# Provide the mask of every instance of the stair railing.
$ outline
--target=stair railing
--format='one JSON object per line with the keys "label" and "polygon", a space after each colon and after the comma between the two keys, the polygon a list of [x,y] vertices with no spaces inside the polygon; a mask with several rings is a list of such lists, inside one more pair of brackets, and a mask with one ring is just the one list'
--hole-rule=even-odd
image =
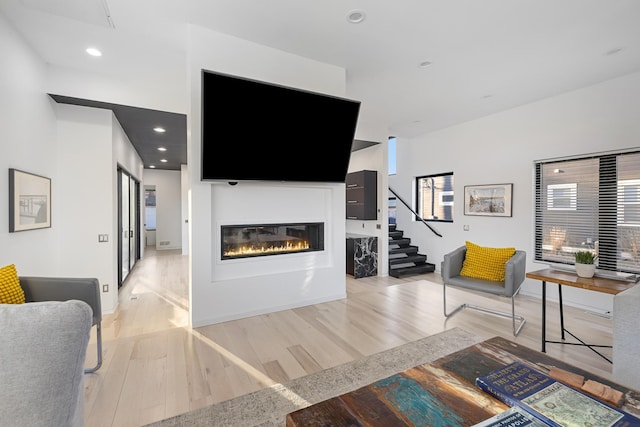
{"label": "stair railing", "polygon": [[436,235],[440,237],[444,237],[422,218],[418,215],[418,213],[413,210],[410,205],[405,202],[390,186],[389,190],[396,198],[398,200],[409,209],[412,214],[427,227]]}

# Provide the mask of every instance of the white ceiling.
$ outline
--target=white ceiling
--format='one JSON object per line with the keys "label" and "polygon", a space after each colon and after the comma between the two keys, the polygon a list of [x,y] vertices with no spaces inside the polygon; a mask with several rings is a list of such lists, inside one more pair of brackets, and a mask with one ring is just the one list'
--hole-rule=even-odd
{"label": "white ceiling", "polygon": [[[347,69],[347,97],[362,101],[362,109],[388,124],[392,135],[410,137],[627,74],[640,71],[640,0],[271,0],[0,0],[0,10],[48,63],[112,76],[124,81],[135,74],[180,79],[186,90],[186,24],[191,23],[323,62]],[[366,20],[356,25],[347,22],[347,13],[355,8],[366,12]],[[87,57],[83,50],[89,45],[98,46],[105,53],[99,61]],[[432,63],[426,67],[418,66],[424,60]]]}

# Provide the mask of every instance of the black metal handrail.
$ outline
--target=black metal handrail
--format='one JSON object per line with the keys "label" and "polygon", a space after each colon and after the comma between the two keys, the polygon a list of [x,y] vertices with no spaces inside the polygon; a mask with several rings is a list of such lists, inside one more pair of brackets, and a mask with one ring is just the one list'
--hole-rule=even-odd
{"label": "black metal handrail", "polygon": [[436,235],[440,237],[444,237],[438,232],[414,211],[410,206],[410,205],[405,202],[390,186],[389,190],[396,198],[398,200],[403,204],[412,212],[414,216],[426,226]]}

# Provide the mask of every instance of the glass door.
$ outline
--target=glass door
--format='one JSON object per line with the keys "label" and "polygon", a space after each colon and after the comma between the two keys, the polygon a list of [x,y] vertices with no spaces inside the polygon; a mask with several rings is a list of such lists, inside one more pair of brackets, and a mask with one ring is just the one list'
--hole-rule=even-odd
{"label": "glass door", "polygon": [[122,169],[118,169],[118,226],[119,230],[118,247],[118,276],[119,288],[123,283],[139,258],[139,184],[136,179],[130,176],[127,172]]}

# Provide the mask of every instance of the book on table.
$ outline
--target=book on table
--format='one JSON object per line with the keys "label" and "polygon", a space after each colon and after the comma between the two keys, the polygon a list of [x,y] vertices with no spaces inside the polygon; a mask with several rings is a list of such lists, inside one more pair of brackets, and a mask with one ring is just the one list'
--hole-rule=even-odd
{"label": "book on table", "polygon": [[618,408],[597,400],[582,392],[566,385],[547,375],[520,362],[515,362],[477,378],[475,383],[478,387],[512,407],[520,407],[543,421],[548,425],[565,427],[572,426],[607,427],[611,426],[620,427],[640,427],[640,419]]}
{"label": "book on table", "polygon": [[512,407],[484,421],[473,425],[472,427],[545,427],[548,425],[519,407]]}

